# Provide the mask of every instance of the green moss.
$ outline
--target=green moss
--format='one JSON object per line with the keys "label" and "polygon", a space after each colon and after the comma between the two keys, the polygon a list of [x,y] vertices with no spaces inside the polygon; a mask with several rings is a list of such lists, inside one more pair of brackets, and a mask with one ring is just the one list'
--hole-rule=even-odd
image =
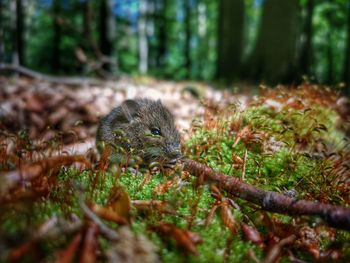
{"label": "green moss", "polygon": [[[132,210],[132,231],[145,235],[157,246],[159,254],[163,262],[222,262],[226,250],[229,262],[244,262],[250,260],[246,253],[251,249],[259,259],[264,259],[263,251],[258,247],[243,239],[240,230],[232,237],[229,229],[223,225],[219,207],[208,227],[203,225],[216,200],[211,195],[209,186],[194,187],[195,178],[182,179],[175,183],[164,193],[158,193],[154,190],[161,184],[174,178],[180,178],[180,173],[176,171],[167,176],[160,172],[153,174],[145,184],[145,171],[136,173],[130,169],[118,173],[111,169],[106,172],[88,171],[80,171],[70,168],[64,168],[60,173],[48,196],[35,201],[29,209],[13,207],[1,216],[1,231],[11,235],[25,230],[30,225],[34,230],[53,215],[68,217],[73,214],[83,217],[79,203],[81,199],[88,200],[101,205],[106,204],[112,188],[119,184],[126,190],[132,200],[164,200],[176,214],[161,213],[155,209],[149,213]],[[333,110],[317,106],[308,110],[283,109],[277,112],[264,106],[254,106],[248,108],[243,112],[229,110],[224,114],[225,118],[214,123],[215,128],[207,129],[200,126],[185,144],[185,152],[188,158],[197,160],[210,166],[220,172],[231,176],[242,177],[242,164],[238,165],[233,157],[243,158],[247,151],[245,181],[262,189],[281,192],[288,190],[295,190],[299,198],[315,199],[344,205],[344,193],[338,191],[337,176],[332,170],[330,160],[315,158],[312,152],[317,142],[336,147],[344,146],[342,139],[343,134],[335,128],[337,115]],[[197,233],[202,237],[203,243],[197,246],[199,256],[188,255],[171,239],[169,240],[150,230],[151,226],[157,225],[161,222],[170,223],[182,229],[188,229]],[[258,212],[241,200],[234,200],[241,206],[241,210],[230,208],[238,225],[243,219],[253,221],[262,234],[267,234],[267,228],[257,216]],[[258,139],[253,142],[242,138],[238,144],[234,146],[238,133],[231,127],[238,123],[241,131],[246,126]],[[335,240],[348,245],[349,233],[340,231]],[[274,219],[287,224],[292,223],[293,217],[275,214]],[[321,247],[325,249],[334,242],[326,238],[321,238]],[[108,247],[107,240],[101,239],[103,249]],[[300,259],[309,259],[305,253],[301,252]],[[54,247],[46,246],[45,251],[52,251]],[[267,149],[269,145],[276,142],[276,146]],[[350,251],[345,249],[344,254],[349,255]],[[12,222],[16,216],[16,225]]]}

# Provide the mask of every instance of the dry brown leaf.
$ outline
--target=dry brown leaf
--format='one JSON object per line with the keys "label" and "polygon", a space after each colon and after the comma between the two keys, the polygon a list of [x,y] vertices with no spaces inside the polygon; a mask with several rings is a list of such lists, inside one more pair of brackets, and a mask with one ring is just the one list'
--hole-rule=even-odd
{"label": "dry brown leaf", "polygon": [[29,111],[36,112],[38,112],[39,113],[44,111],[44,106],[42,101],[37,94],[30,93],[26,93],[25,97],[24,98],[26,101],[25,109]]}
{"label": "dry brown leaf", "polygon": [[291,235],[279,241],[268,250],[267,252],[264,260],[263,263],[273,263],[278,262],[278,261],[282,254],[282,249],[286,246],[294,242],[296,238],[296,236],[295,235]]}
{"label": "dry brown leaf", "polygon": [[224,225],[228,228],[229,228],[232,233],[233,234],[237,233],[238,228],[237,227],[237,223],[231,211],[231,207],[228,202],[227,203],[226,200],[221,204],[220,208],[221,214],[221,219]]}
{"label": "dry brown leaf", "polygon": [[169,180],[164,183],[161,184],[156,187],[155,188],[153,192],[156,194],[160,195],[165,193],[169,191],[170,188],[177,184],[177,183],[179,179],[180,178],[175,177],[171,180]]}
{"label": "dry brown leaf", "polygon": [[72,156],[59,156],[53,157],[30,164],[23,165],[19,170],[9,172],[0,174],[0,196],[2,196],[22,182],[27,182],[37,178],[41,176],[47,176],[51,171],[51,176],[53,171],[58,171],[61,167],[66,165],[70,165],[74,163],[79,163],[84,164],[85,167],[90,168],[91,163],[82,156],[78,155],[74,155]]}
{"label": "dry brown leaf", "polygon": [[241,225],[241,229],[244,236],[246,240],[250,241],[254,244],[258,245],[263,243],[263,239],[260,234],[256,228],[248,225],[242,222]]}
{"label": "dry brown leaf", "polygon": [[131,203],[130,198],[127,192],[120,186],[116,186],[111,189],[111,192],[107,203],[107,207],[113,211],[118,215],[124,218],[130,223],[131,217],[130,218]]}
{"label": "dry brown leaf", "polygon": [[151,227],[151,229],[163,235],[161,236],[167,238],[171,237],[175,240],[177,245],[181,248],[188,252],[198,256],[198,252],[195,246],[203,242],[199,234],[183,229],[178,228],[176,225],[161,222],[159,225]]}
{"label": "dry brown leaf", "polygon": [[75,254],[81,242],[82,238],[82,234],[80,233],[78,233],[71,241],[67,247],[58,253],[57,254],[55,261],[57,263],[68,263],[72,262]]}
{"label": "dry brown leaf", "polygon": [[94,204],[92,205],[91,206],[91,210],[95,213],[100,217],[106,220],[112,221],[118,224],[123,225],[128,224],[128,220],[124,217],[119,215],[115,210],[114,212],[111,208],[107,208],[97,205],[98,204]]}
{"label": "dry brown leaf", "polygon": [[69,112],[67,108],[63,108],[61,107],[56,111],[51,114],[50,114],[49,118],[48,118],[51,125],[55,125],[62,121],[66,119]]}
{"label": "dry brown leaf", "polygon": [[85,235],[84,243],[80,256],[79,262],[82,263],[92,263],[96,262],[96,256],[98,240],[98,227],[95,223],[91,223],[88,228]]}
{"label": "dry brown leaf", "polygon": [[132,200],[131,203],[137,209],[141,211],[145,211],[152,212],[155,210],[160,213],[167,213],[174,214],[177,212],[172,209],[171,209],[166,201],[158,200]]}
{"label": "dry brown leaf", "polygon": [[247,136],[251,134],[250,127],[250,125],[248,125],[246,126],[236,134],[235,140],[233,145],[232,148],[235,148],[242,138],[246,138]]}

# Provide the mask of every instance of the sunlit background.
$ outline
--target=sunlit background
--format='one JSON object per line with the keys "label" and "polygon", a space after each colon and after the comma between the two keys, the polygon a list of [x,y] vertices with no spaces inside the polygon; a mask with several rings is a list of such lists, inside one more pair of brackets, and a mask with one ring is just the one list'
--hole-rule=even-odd
{"label": "sunlit background", "polygon": [[116,77],[122,74],[142,74],[169,79],[217,80],[227,83],[232,81],[269,84],[286,83],[294,84],[306,79],[318,83],[334,84],[341,83],[349,83],[349,38],[349,0],[244,0],[115,0],[1,0],[0,27],[0,59],[2,63],[15,63],[37,71],[57,75],[85,75],[103,77]]}

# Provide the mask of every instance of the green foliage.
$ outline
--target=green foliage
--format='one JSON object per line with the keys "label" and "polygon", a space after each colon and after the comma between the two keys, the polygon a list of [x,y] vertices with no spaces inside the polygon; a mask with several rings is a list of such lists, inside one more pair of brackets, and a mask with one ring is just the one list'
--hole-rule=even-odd
{"label": "green foliage", "polygon": [[[49,14],[40,11],[35,20],[33,20],[29,33],[32,37],[28,40],[27,44],[26,61],[28,65],[34,69],[40,70],[43,72],[50,72],[52,67],[51,63],[52,59],[52,48],[53,34],[52,30],[48,31],[42,30],[42,26],[51,27],[52,25],[52,19]],[[42,50],[46,50],[46,52],[42,52]]]}
{"label": "green foliage", "polygon": [[138,40],[137,35],[135,35],[133,31],[132,26],[129,22],[124,19],[117,19],[118,26],[117,29],[117,35],[123,36],[115,44],[116,52],[118,56],[119,63],[121,71],[133,74],[137,73],[138,69]]}
{"label": "green foliage", "polygon": [[[94,66],[100,62],[99,50],[105,43],[100,39],[102,32],[99,26],[102,22],[108,25],[116,23],[109,29],[112,61],[117,62],[120,72],[134,75],[139,73],[139,34],[138,30],[139,4],[137,0],[125,1],[111,1],[110,11],[114,16],[110,19],[100,14],[101,1],[94,0],[89,1],[92,10],[87,23],[86,19],[85,1],[58,1],[29,1],[22,7],[24,16],[24,43],[25,65],[35,70],[56,75],[63,74],[94,74]],[[169,78],[176,80],[187,78],[210,81],[214,79],[217,66],[218,38],[219,32],[218,21],[221,17],[218,1],[203,0],[191,1],[189,30],[190,34],[190,67],[188,72],[184,66],[186,59],[185,48],[186,32],[184,1],[147,1],[147,16],[148,66],[150,75]],[[314,10],[312,20],[312,50],[310,50],[312,60],[309,78],[313,78],[319,82],[337,83],[344,80],[343,74],[346,50],[348,1],[344,0],[335,1],[314,1]],[[252,60],[260,31],[264,1],[247,0],[244,7],[245,19],[242,25],[244,29],[242,59],[244,66],[237,72],[239,81],[251,77],[248,71],[256,65]],[[16,47],[12,32],[13,26],[10,5],[10,1],[2,1],[0,35],[3,42],[0,58],[3,62],[11,63]],[[300,23],[295,24],[293,32],[297,35],[293,44],[296,48],[293,57],[293,61],[285,61],[286,65],[290,63],[297,66],[305,36],[302,28],[307,18],[306,13],[309,1],[299,0],[299,11]],[[78,49],[83,51],[89,63],[78,60],[76,53]],[[290,72],[296,81],[300,79],[299,73]],[[55,33],[54,20],[59,21],[59,30]],[[89,30],[91,38],[87,36],[86,27],[88,23],[90,26]],[[112,74],[118,73],[115,67],[111,67]],[[230,57],[227,63],[235,63]],[[275,32],[266,32],[273,36]],[[255,82],[262,79],[250,79]],[[57,5],[55,10],[53,2]]]}
{"label": "green foliage", "polygon": [[313,22],[314,30],[313,47],[314,51],[314,72],[316,79],[322,82],[332,82],[341,80],[343,72],[344,59],[345,59],[344,53],[346,49],[346,28],[348,1],[340,0],[331,2],[325,1],[321,1],[321,3],[316,6]]}

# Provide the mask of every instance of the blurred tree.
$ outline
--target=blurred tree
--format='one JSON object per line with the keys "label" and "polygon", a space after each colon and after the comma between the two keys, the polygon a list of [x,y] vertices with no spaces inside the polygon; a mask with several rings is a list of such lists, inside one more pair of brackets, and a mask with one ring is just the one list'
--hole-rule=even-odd
{"label": "blurred tree", "polygon": [[[298,82],[300,74],[315,76],[314,82],[333,83],[342,80],[350,85],[350,27],[349,0],[263,0],[222,0],[218,1],[206,0],[70,0],[0,0],[0,61],[10,63],[21,63],[35,70],[53,74],[86,74],[111,77],[110,72],[116,72],[119,63],[122,71],[128,74],[150,74],[178,80],[186,78],[210,80],[216,77],[227,82],[245,79],[255,82],[266,81],[271,84],[279,82]],[[244,61],[245,68],[241,69]]]}
{"label": "blurred tree", "polygon": [[139,5],[139,1],[116,1],[115,3],[114,12],[116,16],[116,22],[118,26],[116,28],[116,35],[121,37],[117,38],[115,42],[116,53],[118,54],[118,62],[120,66],[120,70],[126,73],[130,74],[134,74],[139,71],[139,56],[140,54],[138,36]]}
{"label": "blurred tree", "polygon": [[139,50],[139,70],[141,74],[146,74],[148,70],[148,54],[149,50],[148,50],[147,29],[147,22],[148,4],[148,0],[140,0],[139,3],[139,18],[138,22]]}
{"label": "blurred tree", "polygon": [[61,51],[60,47],[61,41],[61,24],[62,20],[60,18],[61,7],[61,3],[60,0],[54,0],[52,6],[52,10],[53,30],[52,53],[51,57],[52,59],[51,63],[52,71],[58,73],[61,71]]}
{"label": "blurred tree", "polygon": [[166,13],[166,9],[169,8],[168,3],[169,0],[155,0],[156,5],[155,20],[155,25],[157,26],[156,30],[157,37],[158,47],[156,50],[156,66],[157,68],[161,68],[165,66],[167,49],[168,35],[167,36],[168,19]]}
{"label": "blurred tree", "polygon": [[346,93],[349,97],[350,95],[350,1],[348,0],[347,9],[347,42],[345,51],[345,55],[343,76],[343,80],[346,86],[345,94]]}
{"label": "blurred tree", "polygon": [[19,65],[23,64],[23,59],[24,59],[23,55],[24,41],[23,37],[24,29],[23,11],[22,0],[14,0],[10,2],[10,12],[12,13],[11,20],[11,32],[13,37],[12,42],[13,43],[12,50],[12,63],[15,65]]}
{"label": "blurred tree", "polygon": [[[329,27],[328,30],[326,37],[327,47],[326,51],[327,50],[326,54],[328,65],[328,72],[327,79],[329,83],[333,83],[335,77],[334,60],[334,56],[333,52],[334,42],[333,33],[331,29]],[[325,17],[329,22],[331,25],[333,19],[332,10],[327,9],[324,13],[325,13]]]}
{"label": "blurred tree", "polygon": [[5,34],[4,25],[6,20],[4,17],[4,12],[3,14],[4,6],[4,1],[0,1],[0,39],[2,39],[2,41],[0,41],[0,63],[5,61]]}
{"label": "blurred tree", "polygon": [[238,77],[240,72],[243,47],[244,27],[245,7],[244,0],[220,0],[219,6],[218,45],[217,74],[217,78],[222,79],[227,81],[231,81]]}
{"label": "blurred tree", "polygon": [[187,0],[183,0],[184,20],[184,31],[185,36],[184,51],[184,66],[186,74],[185,78],[191,78],[192,74],[191,73],[192,64],[191,57],[191,29],[191,6],[193,3],[193,1]]}
{"label": "blurred tree", "polygon": [[24,65],[24,22],[23,1],[25,0],[16,0],[15,2],[16,16],[16,23],[14,37],[15,35],[15,49],[16,49],[15,53],[16,53],[18,57],[16,59],[16,64]]}
{"label": "blurred tree", "polygon": [[87,48],[91,46],[95,54],[100,52],[99,51],[96,41],[93,37],[92,30],[93,13],[92,8],[92,4],[91,6],[92,1],[87,0],[82,2],[83,22],[83,33],[84,37],[88,42],[89,43],[84,42],[83,45]]}
{"label": "blurred tree", "polygon": [[[100,50],[104,56],[111,58],[111,57],[113,53],[113,45],[115,30],[115,20],[112,14],[112,4],[111,0],[102,0],[100,1],[99,20],[99,30],[98,28],[100,39],[99,37],[99,42]],[[104,63],[103,68],[107,70],[111,70],[111,64],[109,63]]]}
{"label": "blurred tree", "polygon": [[333,84],[342,80],[343,78],[344,54],[346,46],[346,19],[347,13],[346,2],[349,0],[333,0],[335,1],[318,0],[315,8],[315,12],[313,24],[314,29],[313,44],[313,54],[314,58],[313,69],[314,70],[317,82]]}
{"label": "blurred tree", "polygon": [[262,19],[256,45],[249,62],[249,66],[251,70],[251,78],[258,81],[264,80],[271,84],[274,84],[278,82],[293,82],[296,77],[296,51],[298,20],[298,13],[299,9],[297,0],[286,0],[282,1],[278,0],[264,0]]}
{"label": "blurred tree", "polygon": [[[164,67],[158,68],[158,70],[152,70],[160,75],[164,76],[168,78],[177,79],[181,79],[186,78],[187,73],[184,66],[185,62],[184,49],[185,38],[184,29],[185,25],[184,20],[184,5],[183,1],[166,0],[166,5],[164,10],[164,14],[166,21],[166,26],[164,34],[166,37],[166,43],[157,43],[160,45],[166,45],[166,49],[164,59]],[[156,29],[157,31],[157,24]]]}
{"label": "blurred tree", "polygon": [[13,35],[14,31],[13,27],[15,26],[14,17],[12,12],[14,7],[10,7],[10,3],[14,4],[8,0],[4,0],[0,1],[0,62],[10,63],[13,59],[12,52],[13,54],[14,44],[14,39]]}
{"label": "blurred tree", "polygon": [[312,46],[313,28],[312,23],[314,11],[315,4],[314,0],[307,0],[306,3],[306,10],[303,28],[302,32],[301,47],[299,63],[299,69],[300,73],[309,76],[311,75],[312,53],[313,55]]}
{"label": "blurred tree", "polygon": [[207,0],[196,0],[192,2],[191,13],[191,46],[190,50],[191,62],[191,79],[207,80],[212,79],[216,73],[217,41],[218,34],[217,33],[217,29],[218,23],[216,22],[218,18],[218,2]]}

